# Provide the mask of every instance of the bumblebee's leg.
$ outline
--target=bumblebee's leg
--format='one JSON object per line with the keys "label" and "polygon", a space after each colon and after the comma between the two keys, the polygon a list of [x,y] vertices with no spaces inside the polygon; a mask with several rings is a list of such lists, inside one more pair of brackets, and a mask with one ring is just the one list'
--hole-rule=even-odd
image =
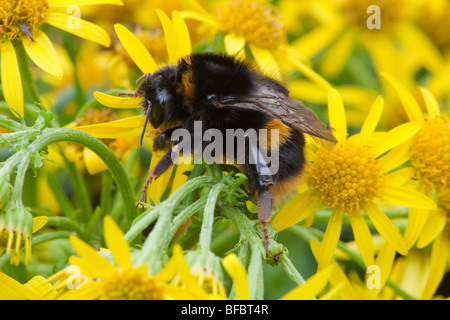
{"label": "bumblebee's leg", "polygon": [[141,203],[145,202],[145,196],[149,185],[151,181],[156,179],[160,176],[166,171],[174,164],[173,160],[178,158],[178,154],[174,152],[173,152],[171,148],[169,151],[164,154],[164,155],[152,169],[149,174],[145,183],[143,187],[139,203]]}
{"label": "bumblebee's leg", "polygon": [[249,145],[250,156],[249,160],[252,159],[254,175],[256,179],[256,185],[257,192],[256,192],[258,211],[258,220],[261,226],[262,232],[263,232],[266,255],[268,255],[268,250],[269,238],[267,226],[271,219],[273,205],[272,200],[272,196],[269,189],[274,185],[271,175],[264,174],[264,172],[268,172],[268,166],[256,144],[252,144],[247,138]]}
{"label": "bumblebee's leg", "polygon": [[166,142],[171,139],[171,136],[173,132],[177,129],[179,129],[182,127],[175,127],[164,131],[157,136],[156,137],[153,142],[153,149],[154,151],[161,150],[165,149],[166,145]]}
{"label": "bumblebee's leg", "polygon": [[261,229],[263,233],[266,256],[268,256],[269,252],[268,253],[269,238],[267,226],[271,219],[272,213],[272,196],[269,190],[269,187],[265,187],[258,192],[257,196],[258,216],[258,220],[261,226]]}

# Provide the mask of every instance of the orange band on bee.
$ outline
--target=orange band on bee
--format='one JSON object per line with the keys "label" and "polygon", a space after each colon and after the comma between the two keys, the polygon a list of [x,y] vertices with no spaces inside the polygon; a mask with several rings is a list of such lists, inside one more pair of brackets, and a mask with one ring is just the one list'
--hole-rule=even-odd
{"label": "orange band on bee", "polygon": [[280,145],[284,144],[291,135],[293,130],[292,128],[284,124],[281,120],[277,119],[273,119],[266,124],[264,128],[268,130],[267,133],[267,143],[270,147],[271,141],[271,130],[276,129],[278,129],[279,139],[279,143]]}

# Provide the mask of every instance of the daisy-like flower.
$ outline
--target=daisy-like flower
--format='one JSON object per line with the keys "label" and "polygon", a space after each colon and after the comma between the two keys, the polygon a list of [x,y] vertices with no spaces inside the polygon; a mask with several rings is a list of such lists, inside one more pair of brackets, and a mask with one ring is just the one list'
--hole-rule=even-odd
{"label": "daisy-like flower", "polygon": [[392,171],[407,160],[405,148],[398,147],[413,136],[419,129],[420,125],[414,122],[407,123],[382,134],[378,141],[372,139],[383,109],[383,99],[379,96],[373,104],[359,134],[348,137],[344,106],[338,92],[331,88],[329,95],[329,103],[328,107],[330,123],[338,142],[332,151],[321,146],[316,153],[307,153],[311,160],[306,168],[305,181],[310,187],[295,197],[281,209],[271,224],[278,232],[289,226],[312,216],[321,205],[332,211],[322,243],[318,259],[320,269],[328,265],[334,254],[341,231],[343,214],[348,214],[356,243],[367,267],[374,263],[374,249],[371,233],[365,221],[365,215],[369,218],[377,230],[396,251],[404,255],[408,250],[399,231],[380,208],[380,202],[384,201],[402,206],[435,209],[435,203],[423,194],[403,185],[410,177],[402,170]]}
{"label": "daisy-like flower", "polygon": [[309,5],[303,4],[303,15],[313,16],[319,25],[293,43],[298,50],[308,52],[310,56],[315,55],[325,48],[327,49],[318,66],[320,73],[330,77],[335,77],[342,71],[355,47],[360,45],[369,53],[378,71],[384,71],[404,75],[406,79],[413,73],[422,67],[434,71],[439,69],[443,61],[443,57],[423,30],[417,26],[415,18],[420,9],[416,4],[404,0],[388,1],[345,0],[341,1],[330,0],[308,1]]}
{"label": "daisy-like flower", "polygon": [[[175,63],[181,58],[191,53],[191,46],[189,34],[186,24],[180,14],[176,10],[172,14],[172,21],[162,10],[156,10],[163,26],[169,63]],[[139,115],[100,124],[80,126],[74,128],[80,130],[102,139],[108,139],[122,137],[138,137],[141,133],[145,120],[145,115]],[[136,35],[132,33],[122,25],[116,23],[115,28],[116,32],[125,50],[143,74],[148,73],[153,73],[159,66]],[[108,95],[97,91],[93,94],[97,100],[104,105],[112,108],[127,109],[141,109],[142,103],[142,97],[121,97]],[[171,178],[172,170],[169,170],[150,185],[147,194],[155,203],[160,200]],[[144,144],[153,141],[152,137],[154,137],[160,132],[166,129],[163,124],[157,131],[148,126],[146,137],[151,139],[144,139]],[[188,167],[182,166],[182,170],[177,170],[175,175],[181,175],[175,181],[181,182],[186,180],[182,174]],[[150,167],[152,168],[159,160],[162,155],[153,152]]]}
{"label": "daisy-like flower", "polygon": [[[197,286],[182,288],[168,284],[179,270],[181,266],[185,266],[182,252],[180,247],[176,247],[172,257],[164,269],[157,275],[149,275],[145,264],[134,267],[129,246],[123,237],[123,233],[110,216],[106,216],[104,220],[104,235],[106,244],[111,253],[114,263],[96,250],[73,235],[70,240],[78,257],[73,256],[68,260],[73,265],[79,267],[81,274],[96,280],[80,285],[79,289],[66,291],[58,299],[111,299],[116,300],[133,299],[158,300],[179,298],[190,299],[196,294],[200,292]],[[191,293],[187,292],[192,289]]]}
{"label": "daisy-like flower", "polygon": [[289,45],[280,15],[275,7],[266,1],[250,0],[233,0],[217,8],[214,13],[210,13],[194,0],[182,2],[187,10],[180,12],[185,19],[194,19],[207,24],[224,35],[224,41],[226,52],[230,55],[245,56],[245,47],[248,47],[258,66],[265,74],[278,80],[282,80],[281,65],[288,66],[301,73],[307,78],[328,89],[332,86],[321,76],[308,66],[308,60],[299,52]]}
{"label": "daisy-like flower", "polygon": [[420,298],[431,298],[438,286],[446,269],[446,265],[450,259],[450,175],[450,120],[448,116],[442,113],[436,100],[429,90],[420,87],[427,113],[423,114],[418,103],[407,89],[396,79],[388,74],[383,74],[384,78],[395,88],[409,118],[418,121],[421,125],[420,129],[413,138],[411,144],[411,164],[414,169],[418,184],[417,189],[422,191],[434,198],[438,206],[437,210],[428,210],[411,208],[408,217],[408,222],[404,236],[407,246],[412,247],[415,243],[418,248],[424,248],[432,242],[431,269],[426,285]]}
{"label": "daisy-like flower", "polygon": [[110,39],[106,31],[94,24],[60,11],[73,5],[80,6],[99,4],[123,5],[121,0],[46,0],[3,0],[0,4],[0,31],[1,53],[1,81],[6,103],[23,117],[23,91],[18,61],[16,54],[15,43],[18,39],[23,43],[26,53],[36,65],[46,72],[51,74],[58,78],[63,77],[63,70],[51,41],[39,28],[45,23],[83,38],[106,46],[110,46]]}

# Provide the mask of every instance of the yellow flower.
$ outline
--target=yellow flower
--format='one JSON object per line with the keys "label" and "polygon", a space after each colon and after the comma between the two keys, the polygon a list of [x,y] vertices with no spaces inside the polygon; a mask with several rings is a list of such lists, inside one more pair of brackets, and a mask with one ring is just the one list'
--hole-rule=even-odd
{"label": "yellow flower", "polygon": [[436,205],[430,198],[404,185],[411,178],[409,168],[392,171],[409,159],[403,155],[408,152],[403,143],[409,140],[419,129],[420,124],[412,122],[399,126],[386,133],[374,134],[383,109],[383,99],[379,96],[373,104],[359,134],[348,137],[345,112],[340,95],[335,89],[331,89],[329,95],[329,114],[330,124],[338,141],[334,149],[330,150],[321,146],[316,153],[308,154],[312,161],[306,168],[305,180],[310,187],[288,202],[276,216],[271,224],[278,232],[289,226],[312,216],[321,204],[332,212],[322,243],[318,260],[320,269],[328,265],[332,258],[339,240],[342,226],[342,214],[348,214],[356,243],[366,266],[372,265],[374,260],[374,251],[371,233],[364,219],[364,214],[371,220],[377,230],[394,249],[405,256],[408,251],[399,231],[380,208],[379,202],[391,203],[402,206],[435,209]]}
{"label": "yellow flower", "polygon": [[224,34],[224,41],[226,52],[230,55],[246,56],[244,48],[248,47],[258,66],[265,74],[278,80],[282,79],[280,64],[286,65],[301,73],[307,78],[328,90],[331,86],[325,79],[308,66],[309,62],[303,55],[288,44],[284,28],[282,24],[280,15],[275,7],[266,1],[250,0],[234,0],[217,8],[213,14],[210,13],[194,0],[184,1],[187,10],[180,12],[185,19],[194,19],[204,23]]}
{"label": "yellow flower", "polygon": [[14,41],[21,40],[27,54],[36,65],[46,72],[58,78],[63,78],[63,69],[51,41],[39,28],[45,23],[83,38],[106,46],[110,46],[110,39],[107,33],[96,25],[89,22],[59,11],[72,5],[81,6],[96,4],[105,4],[122,5],[122,0],[78,0],[74,1],[64,0],[3,0],[0,4],[0,23],[1,59],[1,81],[5,99],[10,108],[15,108],[23,118],[23,91],[19,68]]}
{"label": "yellow flower", "polygon": [[315,19],[317,26],[294,42],[293,46],[302,52],[308,52],[311,57],[326,48],[326,52],[321,58],[318,68],[321,73],[332,78],[339,75],[354,50],[358,45],[368,52],[377,70],[398,74],[407,79],[416,71],[423,67],[431,71],[437,71],[443,63],[443,57],[426,34],[416,23],[416,16],[420,9],[416,2],[401,0],[390,1],[372,0],[368,1],[352,0],[337,1],[333,0],[322,0],[320,1],[307,1],[308,5],[303,4],[303,14]]}
{"label": "yellow flower", "polygon": [[181,266],[185,265],[180,246],[176,247],[172,257],[164,269],[157,275],[149,275],[145,264],[133,266],[129,244],[123,239],[123,234],[111,217],[106,216],[104,220],[104,235],[106,244],[111,253],[114,263],[93,248],[76,237],[72,236],[70,240],[76,252],[81,258],[72,256],[68,261],[73,265],[79,267],[81,274],[97,280],[83,284],[76,290],[70,290],[62,294],[58,299],[132,299],[159,300],[171,298],[178,298],[191,299],[193,295],[198,294],[198,287],[184,289],[168,284]]}
{"label": "yellow flower", "polygon": [[415,243],[418,248],[423,248],[432,243],[432,250],[429,275],[420,297],[426,299],[431,298],[445,273],[447,263],[450,261],[450,170],[450,122],[449,117],[441,112],[438,102],[430,91],[424,87],[420,88],[426,108],[426,114],[422,113],[418,103],[407,89],[396,79],[387,73],[382,76],[393,86],[399,97],[409,119],[413,119],[421,124],[420,129],[412,139],[411,148],[411,163],[417,179],[417,189],[433,197],[438,206],[437,210],[431,210],[416,208],[411,208],[408,217],[408,222],[404,236],[405,242],[410,249]]}

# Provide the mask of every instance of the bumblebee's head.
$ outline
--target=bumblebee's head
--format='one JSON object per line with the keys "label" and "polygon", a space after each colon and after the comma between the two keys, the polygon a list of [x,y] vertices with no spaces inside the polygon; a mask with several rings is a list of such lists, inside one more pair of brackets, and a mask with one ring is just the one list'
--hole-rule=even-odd
{"label": "bumblebee's head", "polygon": [[[168,120],[169,114],[173,112],[171,110],[176,93],[176,81],[177,69],[173,66],[168,66],[157,70],[152,74],[147,74],[137,90],[144,96],[144,107],[148,116],[148,120],[154,128],[158,128],[163,122]],[[146,109],[150,108],[150,110]]]}

